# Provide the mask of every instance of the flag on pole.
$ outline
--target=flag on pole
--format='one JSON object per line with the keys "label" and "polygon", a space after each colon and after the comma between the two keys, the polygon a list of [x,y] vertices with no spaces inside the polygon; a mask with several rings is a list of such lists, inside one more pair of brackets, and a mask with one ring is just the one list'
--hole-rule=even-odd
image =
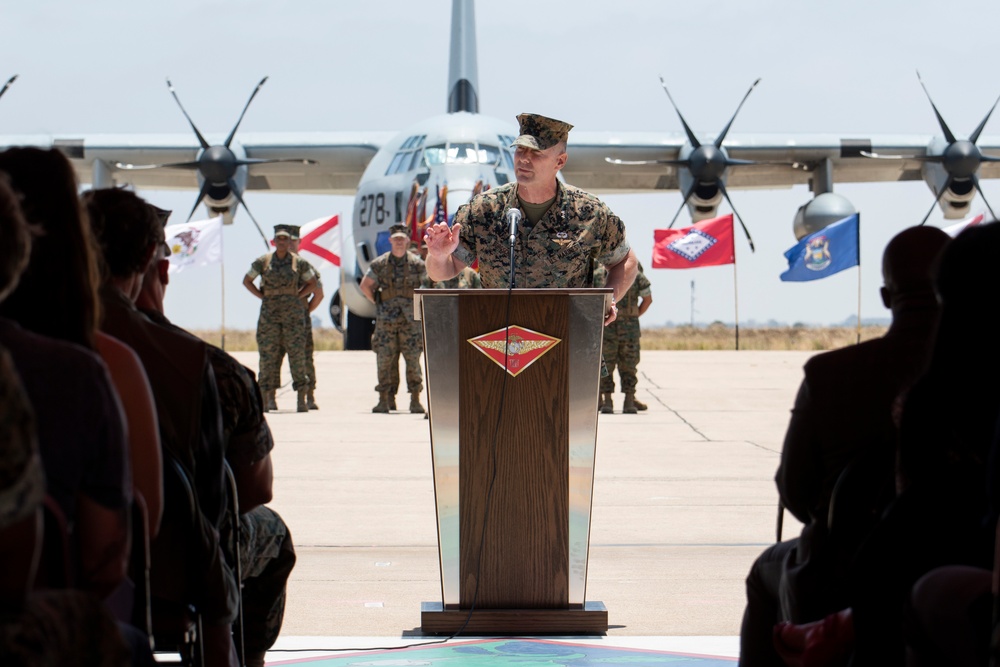
{"label": "flag on pole", "polygon": [[982,212],[981,214],[976,215],[944,228],[941,229],[951,237],[954,238],[965,229],[969,227],[978,225],[984,221],[985,216]]}
{"label": "flag on pole", "polygon": [[339,214],[331,217],[319,218],[302,225],[300,229],[299,254],[309,253],[321,260],[320,265],[316,268],[321,268],[322,262],[327,262],[333,266],[340,267],[341,263],[341,228],[339,222]]}
{"label": "flag on pole", "polygon": [[859,265],[859,214],[855,213],[803,238],[793,247],[784,253],[790,267],[779,276],[782,281],[811,281],[827,277],[848,268]]}
{"label": "flag on pole", "polygon": [[679,229],[666,229],[654,230],[654,240],[652,268],[681,269],[731,264],[735,264],[735,257],[733,231],[733,214],[723,216],[698,222],[691,226]]}
{"label": "flag on pole", "polygon": [[222,262],[222,231],[223,219],[221,215],[210,219],[166,226],[164,229],[166,245],[172,250],[169,259],[169,274],[178,273],[189,267],[200,267]]}

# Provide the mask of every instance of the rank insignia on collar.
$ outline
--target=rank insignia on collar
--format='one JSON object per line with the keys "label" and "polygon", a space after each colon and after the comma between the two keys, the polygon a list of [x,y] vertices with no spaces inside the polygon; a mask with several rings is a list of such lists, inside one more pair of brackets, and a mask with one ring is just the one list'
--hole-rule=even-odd
{"label": "rank insignia on collar", "polygon": [[[505,330],[503,328],[469,339],[469,343],[514,377],[520,373],[559,343],[562,340],[528,329],[514,325]],[[505,347],[506,349],[506,367],[505,364]]]}

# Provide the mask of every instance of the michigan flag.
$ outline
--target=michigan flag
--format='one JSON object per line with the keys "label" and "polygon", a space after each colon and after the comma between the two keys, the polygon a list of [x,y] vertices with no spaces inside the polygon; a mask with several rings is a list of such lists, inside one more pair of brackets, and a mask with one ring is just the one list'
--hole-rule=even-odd
{"label": "michigan flag", "polygon": [[687,228],[654,230],[654,242],[652,268],[678,269],[730,264],[735,263],[733,232],[733,215],[730,214],[713,219],[703,220]]}
{"label": "michigan flag", "polygon": [[798,244],[784,253],[790,268],[779,276],[782,281],[809,281],[824,278],[859,264],[859,214],[855,213],[824,228],[800,240]]}
{"label": "michigan flag", "polygon": [[222,215],[210,219],[166,226],[164,229],[166,245],[170,248],[171,253],[169,257],[169,274],[178,273],[188,267],[200,267],[222,262]]}

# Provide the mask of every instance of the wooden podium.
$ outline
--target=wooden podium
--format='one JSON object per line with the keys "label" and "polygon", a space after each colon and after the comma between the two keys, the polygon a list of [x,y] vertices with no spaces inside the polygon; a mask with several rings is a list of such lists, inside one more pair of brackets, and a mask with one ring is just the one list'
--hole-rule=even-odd
{"label": "wooden podium", "polygon": [[603,317],[611,297],[611,289],[521,289],[437,290],[416,290],[415,310],[423,326],[442,591],[442,601],[422,603],[421,630],[426,633],[452,633],[461,629],[470,634],[604,634],[609,626],[605,605],[585,599],[595,455]]}

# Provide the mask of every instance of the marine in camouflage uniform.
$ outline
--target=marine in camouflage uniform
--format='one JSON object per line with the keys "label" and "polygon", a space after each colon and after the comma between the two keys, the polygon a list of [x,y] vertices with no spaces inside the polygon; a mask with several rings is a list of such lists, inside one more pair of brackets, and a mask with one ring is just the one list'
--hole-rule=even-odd
{"label": "marine in camouflage uniform", "polygon": [[[315,403],[316,373],[314,359],[314,346],[312,314],[321,303],[324,296],[320,273],[309,262],[299,255],[299,262],[311,268],[315,275],[316,281],[313,293],[303,299],[306,309],[304,320],[304,326],[306,361],[309,380],[307,391],[307,407],[311,410],[316,410],[320,407]],[[290,250],[297,255],[300,237],[300,226],[288,226],[291,236]],[[283,359],[287,352],[283,344],[278,351],[279,359]]]}
{"label": "marine in camouflage uniform", "polygon": [[520,114],[518,118],[521,134],[514,142],[517,181],[479,194],[456,212],[452,227],[460,225],[458,239],[444,223],[428,226],[428,263],[436,278],[447,279],[477,260],[483,288],[507,288],[510,281],[509,225],[505,217],[511,208],[521,209],[525,215],[517,231],[515,250],[515,286],[521,288],[574,288],[592,286],[593,267],[603,263],[613,271],[608,286],[622,294],[632,282],[635,262],[622,221],[596,196],[561,182],[556,177],[566,160],[565,143],[572,125],[534,114]]}
{"label": "marine in camouflage uniform", "polygon": [[371,344],[377,355],[377,366],[379,402],[371,411],[386,414],[395,404],[395,393],[399,383],[398,368],[400,353],[405,360],[407,387],[412,399],[409,408],[411,413],[425,413],[419,400],[423,388],[420,356],[423,350],[423,339],[420,325],[413,317],[413,289],[429,286],[423,259],[408,250],[409,236],[405,225],[393,225],[390,229],[391,250],[372,261],[361,283],[361,291],[377,305],[375,329]]}
{"label": "marine in camouflage uniform", "polygon": [[[309,265],[287,249],[290,242],[289,225],[276,225],[274,239],[277,250],[254,260],[243,281],[248,290],[263,300],[257,328],[257,340],[260,358],[259,379],[265,402],[265,411],[276,408],[275,393],[280,384],[280,366],[282,359],[278,352],[283,347],[288,351],[293,387],[298,396],[297,409],[300,413],[308,411],[306,399],[309,381],[305,350],[306,345],[303,321],[308,314],[301,298],[311,293],[316,281],[315,273]],[[257,276],[262,277],[259,290],[253,283]]]}
{"label": "marine in camouflage uniform", "polygon": [[458,275],[448,280],[433,282],[433,288],[444,289],[475,289],[483,287],[479,274],[475,270],[470,267],[465,267]]}
{"label": "marine in camouflage uniform", "polygon": [[[640,358],[640,339],[641,333],[639,319],[652,302],[650,281],[644,274],[640,264],[635,281],[630,288],[618,303],[618,318],[603,329],[603,356],[609,374],[600,378],[601,401],[599,410],[603,413],[613,413],[614,371],[617,366],[621,382],[621,388],[625,396],[622,413],[634,414],[641,410],[645,410],[649,407],[635,398],[637,383],[637,368]],[[595,272],[594,287],[603,287],[606,279],[606,271],[601,267]]]}

